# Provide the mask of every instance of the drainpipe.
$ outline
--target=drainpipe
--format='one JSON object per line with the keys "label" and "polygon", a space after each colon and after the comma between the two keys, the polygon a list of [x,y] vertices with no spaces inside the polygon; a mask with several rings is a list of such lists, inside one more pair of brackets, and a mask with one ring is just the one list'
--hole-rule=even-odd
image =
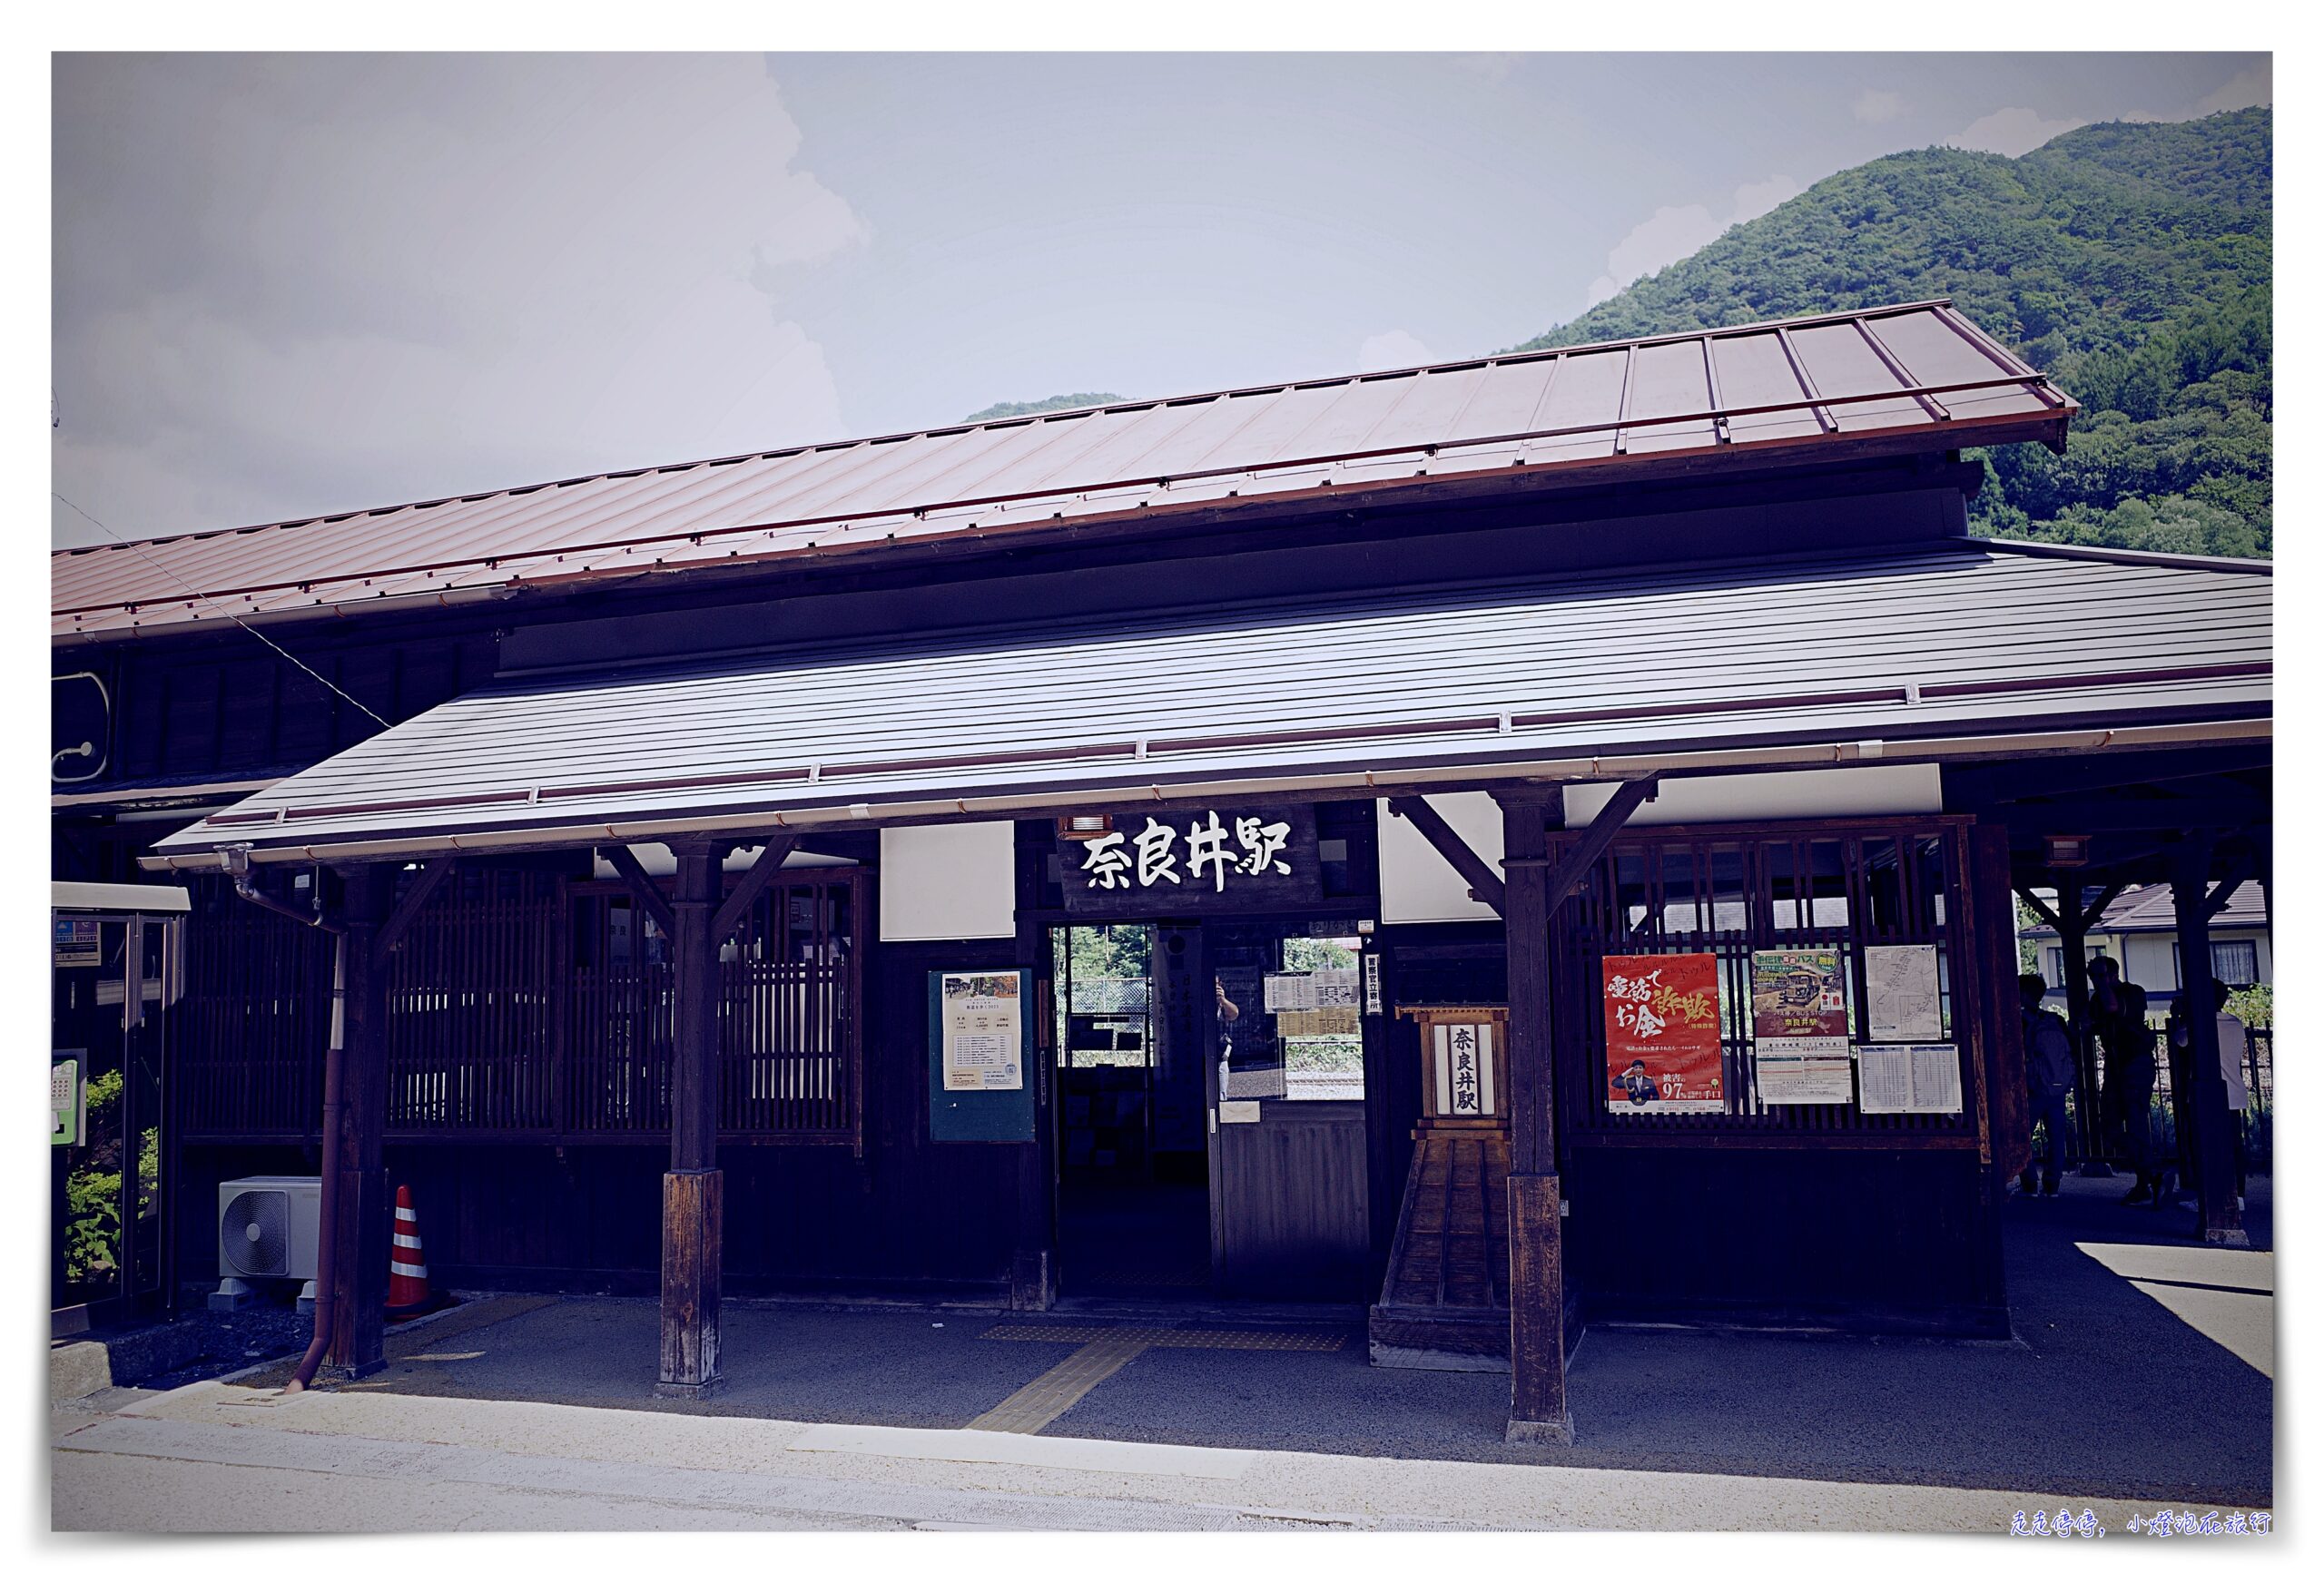
{"label": "drainpipe", "polygon": [[310,1344],[283,1390],[286,1395],[306,1390],[335,1338],[338,1230],[338,1191],[343,1113],[344,977],[348,943],[344,931],[335,931],[331,1013],[324,1073],[321,1175],[319,1212],[321,1233],[319,1239],[313,1331]]}
{"label": "drainpipe", "polygon": [[313,1335],[284,1391],[287,1395],[307,1389],[334,1339],[337,1305],[334,1296],[337,1273],[338,1185],[343,1099],[344,978],[348,946],[345,930],[320,915],[319,890],[317,912],[310,914],[259,891],[247,869],[229,871],[237,896],[309,927],[323,929],[334,936],[331,1012],[324,1072],[321,1176],[319,1208],[320,1226]]}

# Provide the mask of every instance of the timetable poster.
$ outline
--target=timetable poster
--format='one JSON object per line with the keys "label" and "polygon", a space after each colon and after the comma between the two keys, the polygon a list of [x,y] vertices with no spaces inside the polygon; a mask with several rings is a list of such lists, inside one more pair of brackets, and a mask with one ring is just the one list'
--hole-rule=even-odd
{"label": "timetable poster", "polygon": [[1717,957],[1709,953],[1605,957],[1602,968],[1610,1109],[1618,1114],[1726,1111]]}

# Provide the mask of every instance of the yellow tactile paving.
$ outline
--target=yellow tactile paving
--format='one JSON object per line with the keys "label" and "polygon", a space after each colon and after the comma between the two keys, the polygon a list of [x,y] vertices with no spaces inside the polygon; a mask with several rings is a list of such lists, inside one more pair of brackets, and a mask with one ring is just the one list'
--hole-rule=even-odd
{"label": "yellow tactile paving", "polygon": [[966,1426],[974,1430],[1035,1434],[1073,1407],[1093,1389],[1150,1347],[1234,1350],[1334,1352],[1345,1345],[1346,1332],[1328,1329],[1240,1329],[1137,1325],[1002,1323],[983,1332],[980,1340],[1079,1342],[1076,1352]]}

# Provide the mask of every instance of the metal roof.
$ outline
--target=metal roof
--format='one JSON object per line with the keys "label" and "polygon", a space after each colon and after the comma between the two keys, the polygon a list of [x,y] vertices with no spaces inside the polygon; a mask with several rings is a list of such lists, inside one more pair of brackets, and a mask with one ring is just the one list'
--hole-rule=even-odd
{"label": "metal roof", "polygon": [[2062,436],[2076,407],[2041,376],[1940,300],[1700,332],[1033,416],[580,478],[325,517],[57,552],[52,559],[53,630],[58,637],[117,635],[193,624],[470,598],[514,586],[736,566],[784,557],[875,551],[943,536],[1009,534],[1225,506],[1228,502],[1565,474],[1690,461],[1827,455],[1834,445],[1922,449]]}
{"label": "metal roof", "polygon": [[450,701],[176,833],[156,850],[181,862],[247,842],[259,860],[539,841],[643,839],[677,829],[912,817],[1004,817],[1076,799],[1158,797],[1521,773],[1558,760],[1581,779],[1604,757],[1719,748],[1909,742],[2029,729],[2264,720],[2270,709],[2270,578],[2263,571],[2058,558],[1958,541],[1926,550],[1587,577],[1518,579],[1127,617],[1100,613],[1045,624],[507,682]]}
{"label": "metal roof", "polygon": [[[2108,906],[2092,932],[2175,932],[2178,926],[2172,888],[2166,883],[2134,887]],[[2215,931],[2224,929],[2259,929],[2267,927],[2267,909],[2261,886],[2249,880],[2236,888],[2222,910],[2211,919],[2210,927]]]}
{"label": "metal roof", "polygon": [[174,886],[52,880],[52,909],[125,913],[182,913],[191,910],[190,892],[182,887]]}

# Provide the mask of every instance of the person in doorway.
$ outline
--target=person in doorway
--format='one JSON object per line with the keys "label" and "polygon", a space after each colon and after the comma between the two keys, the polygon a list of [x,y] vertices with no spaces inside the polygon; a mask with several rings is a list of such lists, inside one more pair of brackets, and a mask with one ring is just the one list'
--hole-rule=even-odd
{"label": "person in doorway", "polygon": [[[2247,1173],[2243,1120],[2250,1092],[2242,1067],[2248,1047],[2247,1026],[2226,1008],[2233,989],[2222,980],[2212,979],[2211,989],[2219,1067],[2224,1092],[2224,1110],[2239,1209],[2242,1206]],[[2184,1014],[2185,996],[2175,1000],[2168,1026],[2176,1108],[2182,1118],[2191,1117],[2202,1096],[2193,1081],[2193,1041],[2191,1026]],[[2182,1124],[2180,1155],[2189,1187],[2198,1187],[2201,1180],[2201,1154],[2192,1126]],[[2158,1192],[2157,1207],[2165,1201]]]}
{"label": "person in doorway", "polygon": [[2143,988],[2122,978],[2118,962],[2101,955],[2089,962],[2092,1026],[2101,1043],[2104,1060],[2101,1112],[2103,1135],[2116,1140],[2136,1176],[2123,1204],[2150,1202],[2157,1192],[2159,1175],[2152,1141],[2151,1111],[2156,1072],[2153,1033],[2148,1023],[2148,997]]}
{"label": "person in doorway", "polygon": [[[2068,1093],[2074,1087],[2075,1073],[2070,1037],[2063,1019],[2041,1005],[2048,986],[2040,974],[2029,973],[2020,977],[2025,1070],[2031,1122],[2043,1129],[2043,1138],[2040,1161],[2040,1191],[2043,1196],[2056,1196],[2060,1187]],[[2030,1159],[2020,1183],[2029,1195],[2034,1189],[2034,1164]]]}

